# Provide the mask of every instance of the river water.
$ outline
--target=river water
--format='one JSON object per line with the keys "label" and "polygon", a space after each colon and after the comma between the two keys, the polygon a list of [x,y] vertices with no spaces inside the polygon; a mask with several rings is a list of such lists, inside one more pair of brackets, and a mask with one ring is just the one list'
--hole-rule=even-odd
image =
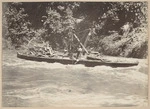
{"label": "river water", "polygon": [[148,65],[146,59],[139,59],[138,61],[140,62],[138,66],[129,67],[125,68],[122,67],[118,68],[114,68],[107,66],[86,67],[83,65],[64,65],[59,63],[55,63],[37,62],[20,59],[16,57],[16,51],[3,50],[2,77],[2,106],[7,107],[50,107],[48,106],[55,107],[84,107],[119,106],[148,106]]}

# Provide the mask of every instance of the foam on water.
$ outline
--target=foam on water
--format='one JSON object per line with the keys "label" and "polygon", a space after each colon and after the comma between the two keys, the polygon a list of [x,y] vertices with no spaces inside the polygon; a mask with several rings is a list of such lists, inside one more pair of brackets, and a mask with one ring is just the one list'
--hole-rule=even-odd
{"label": "foam on water", "polygon": [[62,64],[58,63],[55,63],[51,64],[53,63],[39,62],[35,63],[37,64],[33,63],[34,64],[31,63],[27,65],[23,65],[20,67],[29,68],[39,68],[52,69],[64,69],[67,67]]}
{"label": "foam on water", "polygon": [[77,64],[79,65],[65,65],[58,63],[37,62],[25,60],[17,58],[12,57],[10,58],[3,58],[3,73],[3,99],[4,97],[3,103],[6,103],[5,106],[9,106],[9,102],[13,106],[21,106],[20,102],[27,103],[22,106],[77,106],[79,107],[86,106],[132,106],[136,105],[140,106],[147,105],[147,98],[148,72],[148,66],[147,62],[143,61],[138,61],[140,62],[138,66],[128,67],[123,67],[113,68],[109,66],[103,66],[87,67],[83,65]]}
{"label": "foam on water", "polygon": [[26,68],[39,68],[54,69],[74,69],[72,70],[77,69],[87,69],[88,72],[89,69],[93,69],[93,72],[104,71],[108,71],[113,70],[117,71],[118,70],[125,70],[129,69],[139,71],[143,70],[148,68],[148,61],[145,59],[129,59],[130,61],[134,60],[133,61],[137,60],[135,61],[139,61],[139,62],[138,66],[128,67],[123,67],[113,68],[109,66],[97,66],[89,68],[85,67],[85,66],[80,64],[76,65],[64,65],[59,63],[55,63],[39,62],[31,61],[17,58],[15,54],[15,56],[14,58],[12,54],[12,56],[7,54],[5,55],[7,56],[6,58],[4,54],[3,61],[3,66],[12,66],[17,67],[15,66]]}
{"label": "foam on water", "polygon": [[[146,69],[148,69],[148,65],[146,61],[144,60],[138,62],[140,62],[138,66],[128,67],[121,67],[113,68],[109,66],[103,66],[105,65],[100,66],[90,67],[85,67],[85,66],[80,64],[76,65],[65,65],[58,63],[53,63],[41,62],[37,62],[25,60],[19,59],[17,57],[17,61],[16,59],[14,60],[12,59],[11,61],[14,61],[11,63],[10,60],[3,63],[3,67],[4,66],[8,67],[7,66],[27,68],[27,69],[31,68],[36,69],[34,68],[38,69],[42,69],[40,68],[47,69],[60,69],[65,70],[69,69],[73,71],[82,70],[82,68],[85,72],[89,73],[98,74],[108,75],[112,75],[116,76],[117,75],[119,77],[125,77],[130,79],[134,79],[132,80],[139,82],[137,81],[141,81],[146,82],[148,78],[147,77],[146,73],[148,73],[149,72],[141,73]],[[140,71],[143,70],[142,72]]]}

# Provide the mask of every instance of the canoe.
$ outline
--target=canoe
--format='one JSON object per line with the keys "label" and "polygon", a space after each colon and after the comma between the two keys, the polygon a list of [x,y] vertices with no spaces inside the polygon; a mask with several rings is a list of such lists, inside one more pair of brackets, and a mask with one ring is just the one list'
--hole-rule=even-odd
{"label": "canoe", "polygon": [[42,62],[55,63],[55,62],[65,64],[82,64],[88,67],[91,67],[103,65],[107,66],[116,67],[127,67],[134,66],[138,65],[138,62],[131,63],[123,62],[107,62],[99,60],[95,60],[81,59],[79,60],[67,58],[61,57],[56,58],[58,57],[39,57],[35,56],[27,55],[21,53],[17,53],[17,57],[23,59],[34,61]]}

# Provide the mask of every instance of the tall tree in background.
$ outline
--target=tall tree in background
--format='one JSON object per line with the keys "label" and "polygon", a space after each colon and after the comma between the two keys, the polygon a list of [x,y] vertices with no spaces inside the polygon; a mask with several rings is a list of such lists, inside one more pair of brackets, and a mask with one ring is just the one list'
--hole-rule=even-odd
{"label": "tall tree in background", "polygon": [[11,39],[11,43],[16,46],[19,46],[25,42],[28,37],[32,37],[34,33],[32,32],[30,27],[31,23],[26,19],[28,15],[25,13],[23,12],[25,12],[24,8],[21,8],[22,3],[4,3],[4,5],[7,5],[6,9],[4,10],[6,10],[3,17],[6,21],[6,24],[4,24],[7,30],[7,34],[6,32],[5,37],[7,40],[8,38]]}
{"label": "tall tree in background", "polygon": [[[119,45],[130,45],[133,47],[130,51],[126,56],[132,56],[133,50],[140,53],[142,49],[143,44],[146,49],[147,42],[146,42],[148,18],[147,19],[148,3],[146,2],[42,2],[36,2],[14,3],[10,2],[8,3],[3,3],[3,33],[7,32],[7,34],[3,34],[3,37],[11,39],[12,44],[16,45],[20,45],[29,40],[37,35],[42,38],[43,41],[49,41],[54,48],[64,48],[68,44],[67,40],[70,35],[70,30],[74,31],[80,38],[88,33],[81,34],[80,32],[84,31],[85,29],[94,28],[96,32],[96,35],[93,35],[88,44],[89,48],[93,47],[97,48],[102,47],[100,43],[101,41],[103,44],[103,52],[107,54],[116,55],[120,55],[120,49],[115,53],[116,48],[119,48]],[[139,43],[133,46],[133,42],[137,42],[136,40],[132,41],[128,41],[132,44],[122,42],[123,38],[129,39],[134,34]],[[119,32],[128,24],[131,24],[132,29],[129,29],[128,33],[131,33],[125,35]],[[111,44],[118,43],[118,45],[112,48]],[[124,46],[125,50],[131,48],[125,48]],[[77,22],[78,19],[81,22]],[[108,54],[107,51],[111,51]],[[109,47],[110,49],[105,50]],[[141,38],[143,40],[140,42]],[[80,34],[79,36],[78,31]],[[140,50],[136,50],[139,49],[140,47]]]}
{"label": "tall tree in background", "polygon": [[69,3],[59,2],[61,3],[57,2],[53,2],[51,3],[50,3],[46,10],[47,16],[43,16],[44,20],[42,21],[45,23],[43,23],[45,30],[46,28],[46,33],[45,38],[50,41],[50,43],[55,46],[54,47],[58,46],[62,44],[62,46],[64,42],[66,45],[66,40],[64,40],[68,38],[68,34],[70,30],[74,30],[75,28],[76,20],[73,16],[73,10],[78,6],[77,4],[73,2]]}
{"label": "tall tree in background", "polygon": [[91,22],[91,26],[93,21],[96,22],[97,30],[97,31],[99,35],[103,34],[107,34],[109,30],[114,30],[119,31],[120,27],[122,27],[126,22],[130,22],[132,23],[134,28],[135,28],[141,25],[146,24],[147,24],[147,12],[148,8],[147,4],[149,3],[145,2],[91,2],[81,2],[79,7],[75,14],[80,17],[83,16],[85,20],[84,21],[83,26],[84,24],[87,28],[88,25],[87,22]]}

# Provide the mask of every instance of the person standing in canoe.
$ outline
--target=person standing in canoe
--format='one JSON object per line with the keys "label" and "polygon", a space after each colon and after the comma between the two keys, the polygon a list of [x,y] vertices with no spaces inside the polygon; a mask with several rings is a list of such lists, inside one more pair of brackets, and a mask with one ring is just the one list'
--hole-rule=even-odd
{"label": "person standing in canoe", "polygon": [[48,41],[47,40],[45,48],[46,54],[51,55],[49,56],[53,55],[53,51],[51,46],[50,46]]}
{"label": "person standing in canoe", "polygon": [[68,54],[71,59],[73,59],[73,47],[74,49],[73,44],[73,29],[71,28],[69,28],[68,37]]}
{"label": "person standing in canoe", "polygon": [[81,57],[82,49],[80,45],[79,46],[77,49],[77,57],[75,58],[79,59]]}

